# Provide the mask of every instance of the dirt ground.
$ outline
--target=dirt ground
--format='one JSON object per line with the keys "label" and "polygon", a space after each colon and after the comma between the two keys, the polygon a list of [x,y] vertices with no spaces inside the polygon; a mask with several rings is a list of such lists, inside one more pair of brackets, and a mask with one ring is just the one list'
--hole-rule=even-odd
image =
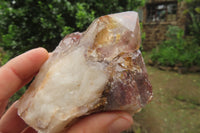
{"label": "dirt ground", "polygon": [[190,74],[180,74],[176,72],[163,71],[153,67],[147,66],[149,77],[152,84],[153,88],[154,97],[151,103],[146,106],[140,113],[135,114],[134,118],[135,122],[135,133],[200,133],[200,74],[194,74],[196,73]]}

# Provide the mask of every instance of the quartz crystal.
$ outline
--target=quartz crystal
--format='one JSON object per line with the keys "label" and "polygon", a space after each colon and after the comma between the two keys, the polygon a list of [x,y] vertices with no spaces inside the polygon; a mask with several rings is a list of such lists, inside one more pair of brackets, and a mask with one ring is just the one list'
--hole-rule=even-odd
{"label": "quartz crystal", "polygon": [[90,114],[96,112],[119,110],[124,110],[133,114],[139,111],[146,104],[152,99],[152,88],[148,78],[144,62],[141,53],[139,49],[141,40],[140,33],[140,28],[138,15],[136,12],[130,11],[126,12],[103,16],[94,20],[94,21],[85,32],[81,33],[78,32],[67,35],[53,52],[49,59],[44,63],[36,77],[25,94],[20,98],[18,106],[18,113],[27,124],[32,127],[40,133],[58,133],[70,126],[72,122],[81,116]]}

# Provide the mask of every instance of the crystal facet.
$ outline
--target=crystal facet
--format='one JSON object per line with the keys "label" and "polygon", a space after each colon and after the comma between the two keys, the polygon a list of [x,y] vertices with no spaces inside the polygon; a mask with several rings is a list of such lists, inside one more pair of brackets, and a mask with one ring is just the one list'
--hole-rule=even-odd
{"label": "crystal facet", "polygon": [[90,114],[90,113],[103,111],[124,110],[133,114],[139,111],[146,104],[152,99],[152,88],[148,78],[142,55],[139,49],[140,45],[140,30],[138,16],[137,12],[124,12],[122,13],[114,14],[103,16],[95,20],[94,21],[85,32],[81,33],[76,32],[66,36],[60,43],[47,61],[43,65],[35,79],[26,92],[19,101],[18,109],[18,113],[28,125],[32,127],[41,133],[56,133],[61,131],[68,127],[74,120],[81,116]]}

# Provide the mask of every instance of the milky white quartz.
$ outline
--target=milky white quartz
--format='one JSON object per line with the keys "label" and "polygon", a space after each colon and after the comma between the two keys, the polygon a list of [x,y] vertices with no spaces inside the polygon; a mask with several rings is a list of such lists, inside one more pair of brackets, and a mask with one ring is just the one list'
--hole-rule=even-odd
{"label": "milky white quartz", "polygon": [[79,117],[85,115],[95,112],[117,110],[124,110],[133,113],[137,112],[152,99],[152,92],[151,85],[148,79],[142,56],[139,50],[140,44],[140,30],[137,12],[124,12],[122,13],[107,15],[96,19],[85,32],[81,33],[76,32],[66,36],[61,42],[41,68],[39,72],[27,91],[19,100],[18,113],[27,124],[32,127],[40,133],[58,133],[62,131],[66,128]]}

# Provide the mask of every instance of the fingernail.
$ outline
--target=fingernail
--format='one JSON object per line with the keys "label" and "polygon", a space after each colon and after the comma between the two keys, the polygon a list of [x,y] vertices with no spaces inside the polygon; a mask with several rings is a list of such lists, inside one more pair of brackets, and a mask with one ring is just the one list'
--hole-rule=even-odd
{"label": "fingernail", "polygon": [[132,118],[131,118],[127,116],[123,116],[118,118],[114,121],[113,122],[109,127],[109,133],[119,133],[129,128],[131,127],[129,126],[131,126],[133,122]]}

